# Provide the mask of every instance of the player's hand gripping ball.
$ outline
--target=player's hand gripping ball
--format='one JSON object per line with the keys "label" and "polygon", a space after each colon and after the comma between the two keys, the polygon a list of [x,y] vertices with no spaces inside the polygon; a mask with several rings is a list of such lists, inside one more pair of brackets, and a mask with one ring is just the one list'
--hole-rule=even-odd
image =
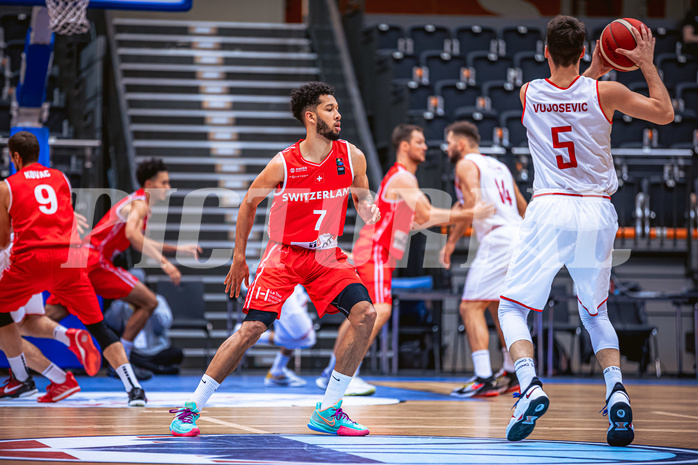
{"label": "player's hand gripping ball", "polygon": [[637,64],[621,53],[617,52],[617,49],[632,50],[637,46],[637,41],[631,30],[634,26],[639,32],[644,25],[642,22],[631,18],[616,19],[608,25],[603,31],[601,35],[600,42],[601,52],[603,57],[614,70],[621,71],[632,71],[638,69]]}

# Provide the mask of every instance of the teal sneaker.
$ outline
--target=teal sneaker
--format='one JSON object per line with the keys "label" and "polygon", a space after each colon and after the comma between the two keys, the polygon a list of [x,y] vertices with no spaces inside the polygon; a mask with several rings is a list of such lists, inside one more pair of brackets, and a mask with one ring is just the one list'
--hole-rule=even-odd
{"label": "teal sneaker", "polygon": [[342,400],[339,400],[335,405],[324,410],[321,410],[322,403],[318,402],[309,422],[307,426],[312,430],[324,433],[342,436],[364,436],[369,434],[369,429],[351,420],[348,416],[341,408]]}
{"label": "teal sneaker", "polygon": [[200,434],[200,431],[195,422],[200,417],[200,411],[194,402],[186,402],[183,408],[173,409],[169,410],[169,413],[175,413],[176,415],[170,426],[171,433],[175,436],[196,436]]}

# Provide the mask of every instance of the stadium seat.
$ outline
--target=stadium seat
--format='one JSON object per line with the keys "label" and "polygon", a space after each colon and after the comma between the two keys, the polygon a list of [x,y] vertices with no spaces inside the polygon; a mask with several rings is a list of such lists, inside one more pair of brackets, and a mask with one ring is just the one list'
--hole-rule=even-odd
{"label": "stadium seat", "polygon": [[677,54],[677,46],[681,41],[681,35],[679,31],[675,29],[667,29],[664,27],[653,28],[653,35],[656,39],[655,48],[654,50],[655,56],[666,53],[670,53]]}
{"label": "stadium seat", "polygon": [[698,112],[698,83],[694,82],[690,83],[682,83],[677,85],[676,90],[676,97],[680,100],[683,111],[689,111]]}
{"label": "stadium seat", "polygon": [[465,120],[474,123],[478,128],[481,139],[480,146],[489,146],[493,145],[494,135],[494,131],[499,125],[499,121],[497,112],[493,110],[485,110],[479,108],[470,106],[472,107],[462,107],[455,110],[455,119],[459,121]]}
{"label": "stadium seat", "polygon": [[402,79],[411,80],[413,77],[413,71],[414,67],[419,66],[418,59],[416,56],[411,55],[407,55],[401,52],[392,52],[390,54],[392,62],[393,72],[393,79]]}
{"label": "stadium seat", "polygon": [[522,25],[518,26],[513,26],[502,28],[500,35],[505,45],[505,56],[513,57],[517,52],[530,51],[540,53],[544,53],[541,31],[537,28],[531,28]]}
{"label": "stadium seat", "polygon": [[473,25],[458,27],[455,31],[454,37],[457,50],[453,50],[454,54],[458,53],[462,55],[467,55],[467,53],[474,51],[486,51],[497,52],[497,35],[494,29],[486,26]]}
{"label": "stadium seat", "polygon": [[686,113],[676,113],[674,122],[658,127],[659,134],[658,139],[659,146],[663,147],[678,148],[693,148],[694,133],[698,128],[698,123],[695,115]]}
{"label": "stadium seat", "polygon": [[655,62],[662,71],[662,78],[665,85],[670,91],[674,89],[677,84],[683,82],[696,82],[698,79],[698,61],[682,56],[678,56],[672,53],[663,54],[656,57]]}
{"label": "stadium seat", "polygon": [[513,68],[513,62],[511,58],[505,57],[500,57],[496,54],[488,52],[471,52],[467,54],[467,63],[469,68],[474,71],[475,81],[479,86],[490,80],[509,80],[509,70]]}
{"label": "stadium seat", "polygon": [[7,15],[0,17],[0,25],[4,32],[4,38],[6,42],[16,40],[20,40],[24,41],[27,32],[30,25],[30,17],[24,13],[20,15]]}
{"label": "stadium seat", "polygon": [[488,81],[482,86],[483,96],[490,98],[491,108],[500,113],[511,110],[521,110],[522,106],[520,98],[520,87],[516,87],[511,83],[507,81]]}
{"label": "stadium seat", "polygon": [[481,91],[479,87],[475,86],[468,86],[465,82],[454,80],[446,80],[442,81],[438,81],[435,86],[435,93],[443,98],[444,111],[447,118],[454,119],[454,113],[456,108],[466,106],[475,106],[477,98],[481,95]]}
{"label": "stadium seat", "polygon": [[501,113],[499,118],[500,122],[500,127],[508,129],[508,145],[511,147],[516,147],[527,146],[528,144],[526,129],[521,122],[522,112],[521,110],[512,110]]}
{"label": "stadium seat", "polygon": [[522,52],[518,52],[514,57],[514,66],[521,71],[521,82],[525,83],[535,79],[546,78],[550,76],[550,71],[547,60],[544,55],[531,51],[526,51]]}
{"label": "stadium seat", "polygon": [[429,81],[433,83],[438,81],[460,79],[461,75],[461,69],[467,66],[464,58],[460,56],[455,56],[445,52],[431,51],[425,51],[420,56],[420,65],[428,68],[429,72]]}
{"label": "stadium seat", "polygon": [[643,133],[646,128],[652,128],[652,124],[641,119],[637,119],[616,112],[613,119],[613,123],[611,135],[611,144],[613,147],[632,148],[641,148],[643,145]]}
{"label": "stadium seat", "polygon": [[424,85],[414,81],[409,81],[405,83],[407,89],[408,101],[408,110],[419,110],[426,111],[428,98],[434,94],[434,88],[430,85]]}
{"label": "stadium seat", "polygon": [[429,115],[425,117],[420,125],[424,128],[425,138],[429,146],[438,145],[438,142],[433,141],[441,141],[445,140],[445,129],[451,121],[450,121],[444,117],[436,115]]}
{"label": "stadium seat", "polygon": [[615,71],[615,80],[627,86],[631,83],[645,81],[642,73],[639,69],[637,70],[627,72]]}
{"label": "stadium seat", "polygon": [[365,28],[373,32],[374,31],[376,39],[376,49],[382,49],[405,52],[405,33],[401,26],[392,24],[383,23],[371,26]]}
{"label": "stadium seat", "polygon": [[451,45],[450,34],[450,30],[443,26],[427,24],[428,25],[416,25],[409,28],[408,36],[412,43],[412,52],[417,55],[427,50],[434,50],[450,52]]}

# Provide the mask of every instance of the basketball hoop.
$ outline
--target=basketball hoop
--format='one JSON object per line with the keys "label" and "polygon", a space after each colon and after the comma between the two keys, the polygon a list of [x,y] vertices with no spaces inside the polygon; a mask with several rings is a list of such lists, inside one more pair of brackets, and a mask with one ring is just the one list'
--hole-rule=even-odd
{"label": "basketball hoop", "polygon": [[90,0],[46,0],[50,21],[49,26],[55,33],[65,35],[70,35],[86,33],[90,30],[90,23],[86,17],[86,9]]}

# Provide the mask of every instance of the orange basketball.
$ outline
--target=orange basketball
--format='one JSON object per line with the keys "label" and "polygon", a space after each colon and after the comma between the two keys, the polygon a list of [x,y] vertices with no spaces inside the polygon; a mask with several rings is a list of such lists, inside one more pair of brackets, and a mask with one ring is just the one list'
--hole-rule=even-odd
{"label": "orange basketball", "polygon": [[602,32],[600,40],[600,44],[602,55],[611,67],[618,71],[631,71],[637,69],[637,65],[625,56],[616,52],[617,48],[628,50],[634,49],[637,45],[630,28],[634,26],[639,32],[643,23],[635,19],[630,18],[616,19],[608,25]]}

